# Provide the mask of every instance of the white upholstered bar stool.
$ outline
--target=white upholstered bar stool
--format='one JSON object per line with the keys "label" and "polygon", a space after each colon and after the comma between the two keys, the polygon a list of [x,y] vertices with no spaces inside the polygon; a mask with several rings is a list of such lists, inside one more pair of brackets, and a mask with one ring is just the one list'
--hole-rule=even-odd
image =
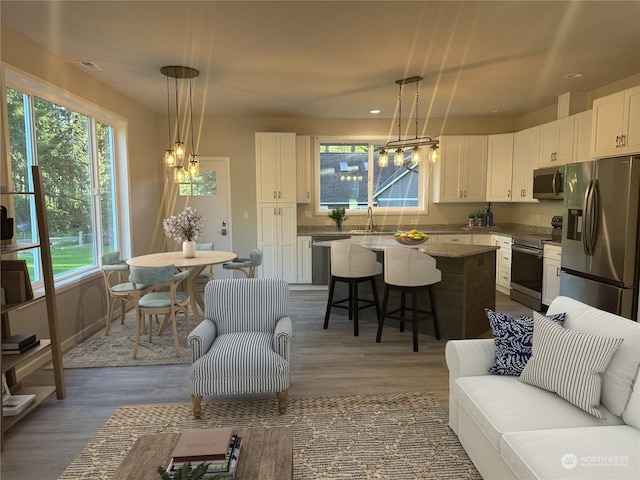
{"label": "white upholstered bar stool", "polygon": [[[328,327],[329,318],[332,308],[343,308],[349,311],[349,319],[354,321],[354,336],[359,336],[359,311],[364,308],[375,306],[377,315],[380,316],[380,311],[375,280],[375,276],[382,273],[382,264],[377,261],[376,253],[363,247],[346,242],[331,242],[331,276],[328,299],[324,324],[324,330]],[[343,282],[348,284],[348,297],[337,301],[333,300],[334,290],[336,282]],[[373,300],[359,298],[358,291],[358,284],[364,282],[370,282],[373,296]]]}
{"label": "white upholstered bar stool", "polygon": [[[391,318],[400,321],[400,331],[404,331],[404,323],[407,319],[405,313],[407,309],[405,305],[407,292],[412,295],[411,318],[413,333],[413,351],[418,352],[418,322],[429,318],[433,319],[436,339],[440,339],[439,327],[432,288],[432,285],[441,281],[441,271],[436,268],[436,260],[432,257],[415,249],[398,247],[387,247],[384,253],[384,273],[385,287],[377,334],[376,342],[380,342],[385,318]],[[387,312],[388,297],[391,290],[396,290],[400,292],[401,299],[399,308]],[[418,310],[417,302],[419,291],[428,291],[431,311]],[[401,316],[393,316],[399,312]],[[420,318],[418,314],[424,314]]]}

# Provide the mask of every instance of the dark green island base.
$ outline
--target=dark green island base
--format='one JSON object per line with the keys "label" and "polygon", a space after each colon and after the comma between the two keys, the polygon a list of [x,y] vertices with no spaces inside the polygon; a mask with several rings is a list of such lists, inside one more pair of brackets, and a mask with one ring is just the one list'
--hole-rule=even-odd
{"label": "dark green island base", "polygon": [[[441,335],[442,339],[478,338],[491,330],[484,309],[495,309],[496,292],[495,287],[495,263],[497,246],[426,243],[418,248],[435,258],[437,267],[442,273],[442,281],[433,287]],[[355,243],[377,252],[378,260],[383,263],[384,248],[400,246],[391,237],[363,236],[339,241]],[[360,310],[360,323],[377,321],[374,307]],[[435,337],[433,322],[429,319],[419,323],[419,332]],[[340,281],[336,286],[333,300],[347,298],[347,286]],[[400,301],[400,293],[391,291],[387,310],[396,309]],[[379,274],[375,280],[381,305],[384,289],[384,276]],[[360,285],[359,298],[371,298],[371,288],[366,282]],[[428,295],[425,291],[418,301],[418,309],[430,310]],[[346,317],[346,310],[333,308],[329,325],[336,316]],[[386,318],[384,328],[399,328],[399,322]],[[329,247],[331,242],[323,242],[318,245]],[[405,329],[411,332],[411,323],[405,325]]]}

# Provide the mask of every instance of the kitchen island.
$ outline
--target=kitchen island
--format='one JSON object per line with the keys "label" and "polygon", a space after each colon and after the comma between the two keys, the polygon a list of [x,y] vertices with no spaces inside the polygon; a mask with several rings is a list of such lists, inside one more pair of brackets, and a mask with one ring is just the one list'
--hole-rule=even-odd
{"label": "kitchen island", "polygon": [[[392,236],[362,235],[339,241],[353,243],[377,252],[379,261],[383,263],[384,249],[388,247],[415,248],[435,258],[437,267],[442,273],[442,281],[433,287],[441,335],[443,339],[477,338],[491,330],[484,309],[495,309],[495,252],[500,247],[483,245],[425,243],[418,246],[404,246],[395,241]],[[377,321],[375,309],[364,309],[360,315],[360,321]],[[435,337],[432,322],[420,322],[418,331]],[[376,282],[381,302],[384,289],[384,276],[379,274]],[[399,293],[391,292],[389,299],[390,309],[399,302]],[[335,298],[346,298],[347,294],[346,286],[343,290],[337,284]],[[419,299],[419,308],[428,309],[430,304],[426,295]],[[315,245],[329,248],[332,242],[317,242]],[[384,328],[393,328],[394,322],[386,319]],[[365,290],[362,297],[372,295]],[[334,311],[332,315],[341,314]]]}

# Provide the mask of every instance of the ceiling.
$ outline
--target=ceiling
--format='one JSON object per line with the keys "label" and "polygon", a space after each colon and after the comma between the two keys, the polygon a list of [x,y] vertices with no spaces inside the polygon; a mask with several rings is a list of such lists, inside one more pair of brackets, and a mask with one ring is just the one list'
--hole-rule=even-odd
{"label": "ceiling", "polygon": [[[166,78],[159,72],[163,65],[188,65],[202,72],[193,82],[193,112],[219,116],[245,116],[371,118],[370,109],[381,109],[380,117],[394,117],[399,93],[395,80],[421,75],[419,117],[516,116],[555,104],[560,93],[585,92],[640,73],[640,1],[469,1],[390,1],[284,1],[4,1],[0,2],[1,23],[19,32],[105,84],[160,114],[167,112]],[[415,84],[403,88],[403,118],[414,116]],[[88,70],[76,61],[87,59],[102,69]],[[564,75],[581,72],[582,78],[566,79]]]}

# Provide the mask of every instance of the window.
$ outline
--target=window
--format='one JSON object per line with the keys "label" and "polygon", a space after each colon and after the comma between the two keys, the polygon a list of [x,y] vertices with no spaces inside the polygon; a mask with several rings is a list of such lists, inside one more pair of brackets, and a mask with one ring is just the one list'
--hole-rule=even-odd
{"label": "window", "polygon": [[408,211],[426,211],[426,182],[420,165],[414,165],[409,162],[411,149],[405,149],[405,162],[403,166],[394,166],[392,160],[388,167],[378,167],[378,159],[381,143],[373,141],[345,141],[326,139],[320,139],[318,144],[320,191],[319,207],[322,212],[340,207],[351,210],[366,210],[369,206],[386,209],[390,213],[400,213]]}
{"label": "window", "polygon": [[206,171],[201,173],[197,176],[193,176],[187,173],[185,181],[179,184],[179,196],[217,196],[217,176],[215,171]]}
{"label": "window", "polygon": [[[32,192],[31,165],[40,165],[42,172],[54,274],[55,279],[71,279],[94,272],[99,266],[100,254],[119,249],[118,194],[116,185],[117,139],[124,131],[124,122],[103,111],[53,89],[12,73],[7,79],[6,98],[9,136],[11,191]],[[16,195],[13,204],[17,242],[33,242],[37,237],[37,225],[33,195]],[[26,260],[33,283],[41,281],[39,249],[20,251],[19,258]]]}

